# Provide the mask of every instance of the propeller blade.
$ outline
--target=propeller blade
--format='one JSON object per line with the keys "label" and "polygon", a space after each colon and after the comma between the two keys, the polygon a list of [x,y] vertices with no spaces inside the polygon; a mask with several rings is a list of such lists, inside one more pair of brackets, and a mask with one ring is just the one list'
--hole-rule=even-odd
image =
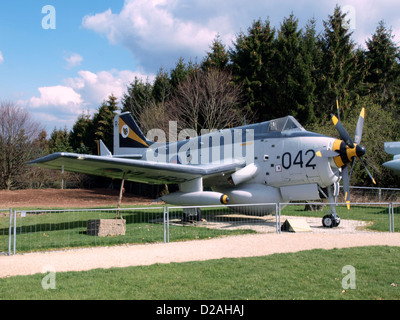
{"label": "propeller blade", "polygon": [[369,171],[363,160],[360,158],[359,158],[364,167],[368,174],[374,184],[376,184],[376,182],[372,175]]}
{"label": "propeller blade", "polygon": [[341,154],[338,153],[338,152],[330,150],[328,150],[322,149],[324,150],[320,150],[316,152],[316,154],[318,157],[322,157],[326,158],[335,157]]}
{"label": "propeller blade", "polygon": [[340,117],[339,102],[338,98],[336,95],[336,100],[337,112],[339,121],[340,121]]}
{"label": "propeller blade", "polygon": [[343,188],[345,195],[345,201],[347,204],[347,208],[350,209],[350,179],[349,177],[348,166],[346,165],[342,167],[342,172]]}
{"label": "propeller blade", "polygon": [[354,148],[354,144],[353,141],[350,136],[346,130],[335,115],[331,114],[331,118],[341,138],[346,144],[348,146],[351,148]]}
{"label": "propeller blade", "polygon": [[365,113],[365,108],[362,108],[357,124],[354,141],[356,144],[360,144],[362,136],[363,130],[364,121]]}
{"label": "propeller blade", "polygon": [[351,179],[352,172],[355,164],[355,157],[353,157],[352,162],[350,173],[349,175],[349,179]]}

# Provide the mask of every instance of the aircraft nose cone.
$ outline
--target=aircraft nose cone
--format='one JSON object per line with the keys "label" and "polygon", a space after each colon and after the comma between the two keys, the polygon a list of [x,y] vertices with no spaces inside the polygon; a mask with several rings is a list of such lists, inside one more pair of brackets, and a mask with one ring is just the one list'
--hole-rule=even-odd
{"label": "aircraft nose cone", "polygon": [[356,151],[357,157],[362,157],[366,152],[366,150],[364,146],[358,145],[356,147]]}

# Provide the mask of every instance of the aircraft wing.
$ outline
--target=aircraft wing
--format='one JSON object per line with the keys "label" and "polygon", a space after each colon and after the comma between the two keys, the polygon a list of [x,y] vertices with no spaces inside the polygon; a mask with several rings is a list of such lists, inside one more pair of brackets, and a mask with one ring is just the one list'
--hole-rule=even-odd
{"label": "aircraft wing", "polygon": [[113,178],[122,179],[124,171],[126,180],[146,183],[159,184],[171,184],[182,183],[200,177],[205,179],[215,177],[225,173],[234,172],[237,168],[241,168],[245,166],[245,161],[240,161],[218,164],[194,165],[188,165],[169,163],[164,163],[104,156],[87,155],[72,153],[61,152],[52,154],[32,161],[27,164],[34,165],[43,168],[55,169],[82,173]]}

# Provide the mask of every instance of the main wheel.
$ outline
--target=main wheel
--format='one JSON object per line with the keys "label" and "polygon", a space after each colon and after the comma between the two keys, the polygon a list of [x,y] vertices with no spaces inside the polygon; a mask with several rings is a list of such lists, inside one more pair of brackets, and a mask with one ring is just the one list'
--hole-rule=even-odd
{"label": "main wheel", "polygon": [[322,223],[325,228],[330,228],[339,226],[340,222],[340,219],[337,215],[335,218],[335,216],[331,214],[329,215],[325,215],[322,220]]}
{"label": "main wheel", "polygon": [[332,215],[325,215],[322,220],[323,227],[328,228],[332,228],[334,225],[334,220]]}

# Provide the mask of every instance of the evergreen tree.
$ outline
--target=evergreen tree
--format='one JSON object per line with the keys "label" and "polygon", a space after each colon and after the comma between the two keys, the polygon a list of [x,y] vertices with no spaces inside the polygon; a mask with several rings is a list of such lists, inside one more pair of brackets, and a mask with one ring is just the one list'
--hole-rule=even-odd
{"label": "evergreen tree", "polygon": [[60,129],[54,128],[53,132],[51,134],[48,145],[49,149],[49,153],[62,152],[73,152],[73,150],[70,144],[69,143],[69,133],[67,129],[68,128]]}
{"label": "evergreen tree", "polygon": [[219,34],[213,41],[211,48],[210,46],[211,51],[209,52],[208,52],[201,65],[202,70],[205,71],[212,68],[213,69],[225,70],[228,67],[229,59],[228,53],[226,49],[219,36]]}
{"label": "evergreen tree", "polygon": [[330,113],[336,112],[336,96],[341,102],[341,112],[346,113],[351,105],[351,101],[354,100],[354,95],[360,83],[361,78],[358,74],[358,60],[355,51],[355,45],[351,37],[352,33],[348,29],[343,27],[346,22],[346,14],[342,13],[340,7],[336,5],[333,16],[329,16],[328,21],[324,21],[324,32],[322,37],[320,38],[319,45],[322,52],[322,57],[320,67],[321,73],[317,83],[318,87],[318,97],[319,107],[316,111],[318,116],[322,118],[328,119]]}
{"label": "evergreen tree", "polygon": [[[102,140],[109,150],[113,150],[113,122],[115,114],[119,108],[118,109],[117,103],[117,99],[114,95],[110,95],[106,102],[105,100],[98,110],[98,112],[94,114],[93,118],[94,134],[94,140]],[[97,155],[98,151],[97,148],[97,143],[94,151]]]}
{"label": "evergreen tree", "polygon": [[94,132],[93,121],[89,113],[82,113],[78,118],[73,127],[70,133],[69,140],[70,145],[76,153],[90,154],[92,153],[94,136]]}
{"label": "evergreen tree", "polygon": [[366,62],[368,66],[366,81],[367,81],[370,93],[375,97],[376,101],[384,107],[394,102],[396,97],[399,93],[398,85],[399,83],[400,70],[399,65],[400,54],[399,47],[394,43],[393,39],[392,30],[386,28],[384,22],[381,21],[371,39],[365,42],[367,46],[366,57]]}
{"label": "evergreen tree", "polygon": [[154,82],[152,90],[152,94],[153,98],[156,103],[160,103],[164,105],[166,102],[170,97],[172,91],[172,87],[171,80],[169,77],[168,72],[164,71],[164,69],[160,68],[159,72],[158,72]]}
{"label": "evergreen tree", "polygon": [[124,94],[124,95],[121,101],[122,105],[122,112],[130,112],[141,127],[144,125],[140,122],[140,117],[142,113],[154,103],[153,93],[152,95],[153,88],[152,84],[147,81],[145,82],[142,80],[135,77],[135,79],[127,88],[128,92]]}
{"label": "evergreen tree", "polygon": [[[271,71],[275,78],[277,86],[275,92],[274,104],[280,112],[275,115],[281,117],[289,114],[294,116],[301,122],[305,124],[312,121],[314,116],[313,109],[313,98],[315,86],[312,77],[312,65],[311,56],[307,54],[306,48],[307,42],[303,43],[302,31],[298,29],[298,20],[292,15],[283,21],[276,40],[276,53],[274,57],[274,67]],[[311,39],[306,40],[311,41]]]}
{"label": "evergreen tree", "polygon": [[179,83],[182,83],[187,77],[189,75],[193,72],[197,70],[198,70],[198,66],[190,61],[186,65],[183,58],[181,57],[176,64],[175,68],[171,70],[170,75],[172,90],[174,90],[178,87]]}
{"label": "evergreen tree", "polygon": [[234,48],[229,51],[230,58],[232,62],[233,80],[237,83],[243,85],[243,95],[246,101],[245,108],[254,114],[254,121],[261,121],[270,119],[278,112],[272,102],[275,95],[274,88],[277,88],[277,81],[271,73],[273,66],[273,58],[275,51],[274,43],[275,35],[275,29],[271,27],[270,22],[266,21],[256,20],[246,34],[242,33],[238,34]]}

